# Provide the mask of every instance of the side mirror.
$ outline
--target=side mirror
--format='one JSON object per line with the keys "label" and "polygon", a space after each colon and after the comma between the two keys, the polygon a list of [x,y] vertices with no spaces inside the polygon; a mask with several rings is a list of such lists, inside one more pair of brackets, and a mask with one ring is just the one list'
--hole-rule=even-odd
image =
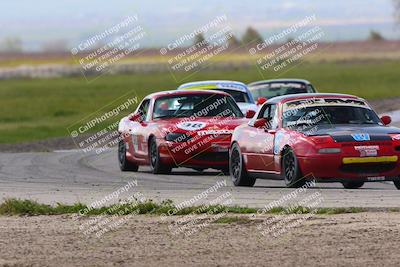
{"label": "side mirror", "polygon": [[267,122],[269,122],[264,118],[259,118],[261,119],[257,119],[254,123],[254,127],[257,128],[265,128],[267,126]]}
{"label": "side mirror", "polygon": [[382,118],[381,116],[381,121],[382,121],[384,125],[388,125],[391,124],[392,120],[393,119],[389,116],[383,116]]}
{"label": "side mirror", "polygon": [[263,97],[259,97],[257,100],[257,105],[261,105],[265,103],[266,101],[267,103],[267,98]]}
{"label": "side mirror", "polygon": [[135,122],[142,122],[142,117],[140,113],[136,113],[134,114],[128,118],[130,119],[128,120]]}
{"label": "side mirror", "polygon": [[253,118],[256,113],[254,110],[247,110],[246,114],[246,118],[250,119]]}

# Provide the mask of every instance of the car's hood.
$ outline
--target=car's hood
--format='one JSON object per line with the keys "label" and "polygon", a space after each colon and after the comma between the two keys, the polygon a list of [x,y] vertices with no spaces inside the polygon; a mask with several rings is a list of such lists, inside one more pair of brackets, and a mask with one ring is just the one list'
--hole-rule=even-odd
{"label": "car's hood", "polygon": [[241,110],[243,114],[247,114],[245,113],[249,110],[253,110],[256,111],[258,110],[258,106],[256,104],[250,103],[241,102],[237,102],[237,104]]}
{"label": "car's hood", "polygon": [[168,119],[162,119],[154,122],[160,130],[162,132],[166,133],[170,132],[183,133],[190,132],[194,133],[199,132],[205,134],[208,130],[210,134],[220,131],[228,130],[224,133],[231,133],[238,126],[249,121],[245,118],[197,118],[193,119],[187,118],[170,118]]}
{"label": "car's hood", "polygon": [[[246,123],[250,120],[243,117],[244,118],[208,118],[169,118],[156,120],[150,123],[152,125],[159,129],[160,133],[165,133],[174,132],[181,133],[201,131],[210,130],[232,130],[231,133],[238,126],[242,124]],[[124,132],[135,127],[138,127],[139,122],[134,122],[129,120],[129,115],[120,120],[118,128],[118,132]]]}
{"label": "car's hood", "polygon": [[400,129],[393,127],[388,127],[376,125],[334,125],[324,126],[318,125],[315,131],[306,134],[310,136],[326,135],[330,135],[335,141],[339,142],[372,141],[381,141],[392,140],[392,137],[388,134],[400,134]]}
{"label": "car's hood", "polygon": [[160,120],[156,122],[160,127],[169,126],[176,126],[176,128],[184,130],[199,130],[219,127],[220,128],[228,127],[229,128],[235,128],[240,125],[247,122],[249,120],[245,118],[229,118],[231,117],[223,118],[213,118],[176,118],[166,119]]}

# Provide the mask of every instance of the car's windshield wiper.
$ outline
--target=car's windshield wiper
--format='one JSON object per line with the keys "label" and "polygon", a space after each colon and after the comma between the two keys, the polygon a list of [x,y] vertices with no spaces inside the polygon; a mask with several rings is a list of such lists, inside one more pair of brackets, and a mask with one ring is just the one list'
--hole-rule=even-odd
{"label": "car's windshield wiper", "polygon": [[175,114],[174,117],[191,117],[189,116],[191,115],[182,113],[180,114]]}
{"label": "car's windshield wiper", "polygon": [[304,122],[289,123],[286,125],[289,127],[296,127],[305,126],[316,125],[311,122],[307,122],[303,121]]}

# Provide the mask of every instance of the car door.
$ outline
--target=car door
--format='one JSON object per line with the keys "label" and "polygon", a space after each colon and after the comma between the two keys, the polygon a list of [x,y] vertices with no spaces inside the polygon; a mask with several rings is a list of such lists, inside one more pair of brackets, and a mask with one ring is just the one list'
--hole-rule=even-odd
{"label": "car door", "polygon": [[274,155],[274,143],[275,135],[278,125],[277,104],[270,104],[268,105],[264,105],[258,114],[257,119],[266,119],[268,123],[266,124],[264,128],[257,128],[253,127],[252,132],[250,135],[254,136],[254,140],[248,148],[248,169],[251,170],[273,172],[275,172]]}
{"label": "car door", "polygon": [[144,100],[143,100],[136,112],[137,113],[141,114],[141,118],[136,127],[135,126],[131,133],[132,140],[132,144],[134,149],[134,156],[136,159],[145,161],[146,158],[147,160],[147,142],[145,139],[148,124],[149,112],[150,103],[150,99],[146,99]]}

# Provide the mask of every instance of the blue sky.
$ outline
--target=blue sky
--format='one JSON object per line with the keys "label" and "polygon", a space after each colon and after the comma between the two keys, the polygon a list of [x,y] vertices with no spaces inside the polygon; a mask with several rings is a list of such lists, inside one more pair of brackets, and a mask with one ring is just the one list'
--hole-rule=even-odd
{"label": "blue sky", "polygon": [[141,23],[150,34],[146,41],[149,46],[162,46],[179,36],[196,28],[218,15],[226,14],[229,20],[229,24],[237,35],[242,34],[246,27],[250,25],[254,27],[265,36],[275,32],[308,15],[317,14],[318,24],[323,26],[327,34],[325,38],[331,40],[365,39],[370,29],[374,29],[383,33],[386,38],[394,39],[400,37],[400,29],[396,29],[393,17],[392,0],[338,0],[334,1],[322,0],[256,0],[245,1],[233,0],[201,0],[194,1],[172,0],[150,0],[146,1],[106,0],[1,0],[0,7],[0,39],[8,37],[20,37],[28,49],[37,49],[45,42],[60,39],[67,40],[71,47],[75,44],[93,34],[101,31],[117,23],[127,16],[137,14]]}

